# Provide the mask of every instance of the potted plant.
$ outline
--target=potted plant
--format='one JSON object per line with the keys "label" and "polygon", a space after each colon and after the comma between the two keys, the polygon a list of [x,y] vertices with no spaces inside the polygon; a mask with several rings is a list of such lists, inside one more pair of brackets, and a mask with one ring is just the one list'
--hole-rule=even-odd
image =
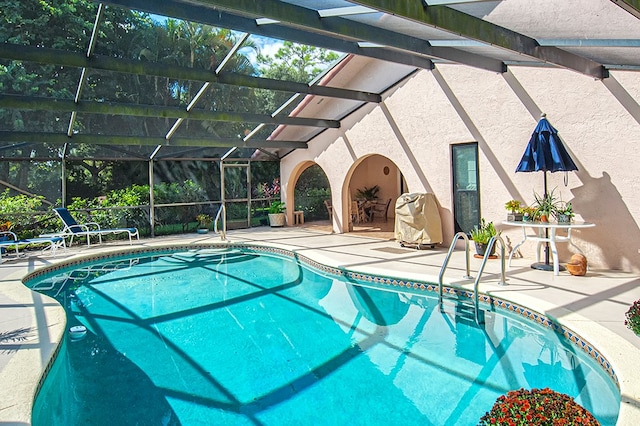
{"label": "potted plant", "polygon": [[558,223],[570,223],[574,215],[573,209],[572,208],[572,204],[569,202],[560,202],[556,207],[554,214]]}
{"label": "potted plant", "polygon": [[371,213],[372,207],[377,200],[378,199],[377,195],[380,189],[378,185],[375,185],[371,187],[365,187],[362,189],[358,189],[357,192],[356,199],[360,201],[359,205],[368,221],[371,217]]}
{"label": "potted plant", "polygon": [[196,216],[196,220],[198,221],[198,226],[197,233],[203,234],[207,233],[212,222],[212,217],[206,214],[200,214]]}
{"label": "potted plant", "polygon": [[534,192],[535,202],[536,214],[541,222],[548,222],[550,217],[556,213],[558,201],[556,196],[553,190],[544,196],[541,196]]}
{"label": "potted plant", "polygon": [[275,200],[271,202],[268,210],[268,214],[269,222],[271,227],[281,227],[285,225],[286,219],[285,213],[286,207],[285,203],[279,200]]}
{"label": "potted plant", "polygon": [[[476,252],[479,256],[484,256],[489,242],[493,236],[497,235],[497,231],[493,223],[494,222],[487,222],[483,217],[479,226],[477,224],[471,232],[471,239],[475,242]],[[495,255],[495,243],[491,250],[490,255]]]}
{"label": "potted plant", "polygon": [[358,189],[357,192],[357,199],[367,201],[373,201],[377,200],[377,195],[380,189],[378,185],[375,185],[371,187],[365,187],[362,189]]}
{"label": "potted plant", "polygon": [[598,421],[587,409],[576,403],[574,399],[568,395],[557,392],[548,388],[527,390],[522,388],[518,390],[510,391],[505,395],[498,397],[491,410],[480,419],[479,425],[486,426],[513,425],[523,426],[538,425],[601,425]]}
{"label": "potted plant", "polygon": [[528,222],[529,221],[533,221],[537,219],[536,214],[536,208],[532,207],[530,207],[524,206],[526,207],[521,207],[522,215],[523,213],[522,221]]}
{"label": "potted plant", "polygon": [[521,210],[521,202],[518,200],[510,200],[505,203],[505,207],[509,212],[507,216],[508,221],[523,221],[523,214]]}

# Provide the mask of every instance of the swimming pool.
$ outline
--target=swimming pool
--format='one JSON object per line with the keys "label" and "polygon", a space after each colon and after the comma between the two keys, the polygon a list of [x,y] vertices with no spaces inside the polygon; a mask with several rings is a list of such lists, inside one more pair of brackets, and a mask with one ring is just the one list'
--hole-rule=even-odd
{"label": "swimming pool", "polygon": [[68,336],[35,402],[32,424],[266,424],[395,424],[474,425],[500,395],[513,388],[548,387],[572,396],[596,415],[603,425],[615,425],[620,398],[617,388],[599,364],[557,333],[510,312],[487,305],[483,311],[484,325],[475,324],[473,312],[460,302],[446,302],[441,311],[434,293],[404,285],[392,287],[385,282],[397,282],[335,271],[307,261],[299,262],[289,253],[257,248],[230,248],[144,253],[73,265],[26,280],[28,286],[56,297],[68,312],[68,328],[82,324],[89,329],[85,336]]}

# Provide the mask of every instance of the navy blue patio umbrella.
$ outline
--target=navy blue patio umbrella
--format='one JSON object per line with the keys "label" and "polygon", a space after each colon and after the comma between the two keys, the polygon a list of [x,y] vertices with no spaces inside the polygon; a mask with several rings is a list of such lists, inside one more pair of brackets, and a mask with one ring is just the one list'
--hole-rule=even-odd
{"label": "navy blue patio umbrella", "polygon": [[542,117],[538,123],[531,137],[521,160],[516,169],[516,172],[529,172],[544,171],[544,195],[547,196],[547,172],[567,171],[578,171],[577,167],[564,146],[560,138],[556,129],[550,124],[546,118],[546,114],[542,114]]}
{"label": "navy blue patio umbrella", "polygon": [[[546,198],[548,194],[547,179],[547,172],[567,171],[577,171],[578,169],[562,142],[556,129],[550,124],[546,118],[546,114],[543,113],[539,122],[533,132],[521,160],[516,169],[516,172],[530,172],[543,171],[544,175],[544,197]],[[549,246],[547,242],[545,249],[545,263],[532,265],[533,268],[546,270],[554,269],[549,264]],[[549,229],[544,229],[547,234]]]}

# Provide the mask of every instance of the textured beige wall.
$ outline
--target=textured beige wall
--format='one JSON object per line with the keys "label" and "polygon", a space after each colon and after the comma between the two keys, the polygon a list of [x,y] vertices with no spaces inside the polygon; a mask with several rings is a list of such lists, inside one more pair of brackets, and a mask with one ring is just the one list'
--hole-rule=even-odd
{"label": "textured beige wall", "polygon": [[[548,174],[549,189],[556,188],[563,200],[572,202],[579,219],[596,223],[597,227],[575,232],[576,243],[584,249],[591,266],[640,272],[640,197],[640,154],[638,148],[640,141],[640,72],[614,71],[606,83],[566,70],[541,68],[511,67],[506,75],[498,74],[457,65],[438,65],[434,71],[420,71],[385,96],[382,104],[366,106],[342,121],[342,129],[328,130],[309,143],[309,150],[299,150],[282,160],[282,181],[286,182],[292,171],[304,161],[314,161],[322,167],[330,180],[334,206],[334,231],[346,231],[348,209],[343,209],[341,204],[349,199],[349,182],[354,171],[361,163],[366,167],[357,171],[356,188],[375,183],[383,161],[396,165],[405,177],[410,192],[434,192],[440,204],[446,246],[453,235],[450,144],[478,141],[482,216],[498,224],[506,217],[504,203],[513,197],[532,203],[534,191],[541,193],[543,188],[543,173],[514,173],[541,111],[545,113],[551,124],[556,128],[580,170],[568,174],[568,185],[564,187],[564,173]],[[520,240],[520,231],[500,225],[503,231],[514,243]],[[535,245],[527,242],[521,250],[526,257],[535,257]],[[622,101],[607,87],[616,87],[633,101]],[[566,260],[571,256],[564,243],[559,246],[561,260]]]}

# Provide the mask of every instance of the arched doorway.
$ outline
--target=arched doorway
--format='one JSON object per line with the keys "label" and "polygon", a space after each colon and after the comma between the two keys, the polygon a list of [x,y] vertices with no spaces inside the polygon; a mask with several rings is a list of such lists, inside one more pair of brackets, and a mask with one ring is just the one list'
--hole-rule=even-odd
{"label": "arched doorway", "polygon": [[389,158],[375,154],[363,158],[355,164],[345,183],[343,194],[344,210],[348,212],[348,232],[364,233],[390,239],[393,238],[395,211],[395,202],[400,195],[408,190],[406,183],[399,168]]}
{"label": "arched doorway", "polygon": [[299,165],[291,176],[292,190],[288,190],[288,204],[292,205],[291,216],[295,212],[302,212],[305,224],[316,222],[322,222],[329,226],[331,218],[326,204],[331,205],[331,188],[326,174],[322,168],[315,162],[309,161]]}

